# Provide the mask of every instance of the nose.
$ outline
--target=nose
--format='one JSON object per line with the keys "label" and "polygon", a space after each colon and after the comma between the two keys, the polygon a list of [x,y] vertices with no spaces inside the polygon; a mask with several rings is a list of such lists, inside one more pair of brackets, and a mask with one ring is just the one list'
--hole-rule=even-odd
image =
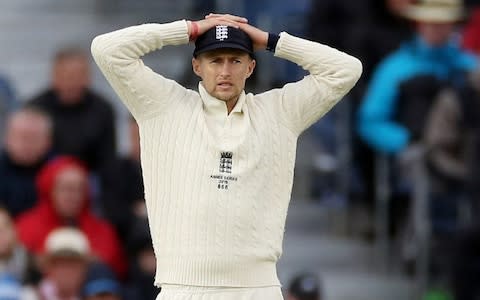
{"label": "nose", "polygon": [[231,73],[231,66],[229,62],[224,62],[221,66],[220,71],[220,75],[225,76],[229,76]]}

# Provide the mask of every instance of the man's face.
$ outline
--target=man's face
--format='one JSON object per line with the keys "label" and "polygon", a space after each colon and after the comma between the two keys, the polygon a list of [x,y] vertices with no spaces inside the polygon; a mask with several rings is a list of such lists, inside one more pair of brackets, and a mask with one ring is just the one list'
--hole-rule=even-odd
{"label": "man's face", "polygon": [[203,86],[210,95],[218,99],[226,102],[235,103],[243,90],[245,86],[246,79],[251,75],[255,67],[256,62],[245,51],[230,49],[219,49],[206,52],[201,54],[196,58],[192,59],[193,70],[198,76],[202,78]]}
{"label": "man's face", "polygon": [[66,105],[73,104],[80,102],[90,84],[90,73],[88,61],[84,56],[73,56],[69,57],[63,58],[55,62],[52,74],[52,81],[53,87],[61,102]]}
{"label": "man's face", "polygon": [[450,38],[454,30],[454,23],[440,23],[422,22],[418,22],[417,29],[420,35],[427,44],[433,47],[437,47],[442,45],[446,43]]}
{"label": "man's face", "polygon": [[85,202],[88,182],[84,172],[76,168],[69,168],[62,171],[56,176],[55,183],[53,190],[53,201],[56,212],[63,218],[76,218],[81,212]]}
{"label": "man's face", "polygon": [[7,129],[5,139],[5,144],[6,150],[10,158],[17,164],[24,166],[30,166],[35,164],[45,157],[51,146],[51,129],[47,120],[41,116],[28,113],[20,113],[17,115],[12,116],[7,125]]}
{"label": "man's face", "polygon": [[62,294],[67,295],[72,295],[79,294],[85,278],[88,266],[88,265],[85,259],[72,257],[73,258],[63,257],[52,257],[49,261],[47,270],[48,278],[54,282],[61,295]]}

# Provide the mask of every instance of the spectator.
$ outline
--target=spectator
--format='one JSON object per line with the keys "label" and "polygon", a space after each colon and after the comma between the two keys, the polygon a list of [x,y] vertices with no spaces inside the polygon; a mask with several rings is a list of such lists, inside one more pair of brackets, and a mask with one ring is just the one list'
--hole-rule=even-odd
{"label": "spectator", "polygon": [[469,22],[466,24],[465,29],[463,33],[463,47],[479,55],[480,55],[480,5],[477,5],[473,10],[472,14],[471,14]]}
{"label": "spectator", "polygon": [[61,154],[73,155],[86,162],[89,168],[95,171],[101,168],[102,164],[115,155],[115,141],[114,118],[113,110],[109,103],[90,89],[90,74],[88,56],[80,49],[63,49],[56,54],[53,65],[51,82],[52,86],[29,102],[42,108],[52,115],[54,127],[54,139],[53,143],[55,151]]}
{"label": "spectator", "polygon": [[140,141],[138,125],[132,116],[129,121],[130,143],[130,150],[127,156],[110,161],[106,166],[102,175],[102,195],[101,199],[103,206],[104,215],[117,229],[121,237],[126,237],[129,231],[132,221],[136,218],[146,218],[146,209],[144,197],[144,192],[140,161]]}
{"label": "spectator", "polygon": [[[461,88],[444,90],[436,100],[428,117],[425,129],[425,142],[428,148],[427,157],[431,172],[431,188],[444,196],[444,205],[451,204],[442,210],[449,216],[445,221],[450,220],[445,226],[455,230],[458,210],[458,198],[465,198],[467,184],[471,191],[478,190],[478,173],[476,167],[480,158],[480,149],[477,143],[480,137],[480,123],[477,118],[480,111],[480,72],[471,73],[469,84]],[[470,196],[477,201],[480,193],[477,192]],[[433,204],[439,204],[437,199]]]}
{"label": "spectator", "polygon": [[14,93],[12,88],[8,81],[4,78],[0,76],[0,143],[3,139],[4,129],[4,120],[6,120],[8,114],[14,109],[16,105],[16,101]]}
{"label": "spectator", "polygon": [[[425,141],[428,147],[427,158],[430,169],[430,184],[432,188],[431,214],[433,223],[433,233],[443,238],[432,256],[433,264],[453,271],[452,284],[455,294],[455,299],[462,300],[475,299],[475,295],[480,295],[479,284],[480,264],[478,258],[480,254],[479,224],[473,220],[478,215],[479,209],[478,200],[480,196],[478,164],[480,160],[480,122],[478,118],[480,111],[480,71],[471,74],[469,84],[461,88],[444,90],[436,100],[428,118],[425,134]],[[449,260],[445,261],[445,257],[453,257],[453,269]]]}
{"label": "spectator", "polygon": [[[463,8],[461,0],[451,0],[445,1],[433,0],[409,5],[405,11],[405,16],[417,22],[417,36],[387,57],[375,70],[363,101],[359,110],[359,116],[358,131],[363,140],[375,150],[385,153],[398,153],[406,148],[412,138],[412,134],[406,126],[396,121],[394,116],[399,111],[401,88],[402,84],[420,75],[430,75],[440,80],[459,79],[464,72],[474,69],[479,64],[475,57],[459,49],[458,45],[452,38],[455,27],[455,23],[463,17]],[[418,109],[409,107],[409,111],[419,113]],[[417,119],[416,123],[420,123],[422,119]]]}
{"label": "spectator", "polygon": [[4,147],[0,154],[0,205],[4,206],[13,217],[30,208],[34,205],[37,198],[35,188],[35,178],[39,170],[45,163],[49,155],[51,146],[51,119],[42,111],[32,107],[27,107],[15,112],[8,118],[6,136]]}
{"label": "spectator", "polygon": [[[87,300],[122,300],[122,290],[120,285],[114,275],[106,266],[98,264],[93,264],[90,268],[87,275],[87,278],[82,290],[82,299]],[[136,298],[139,299],[147,299],[145,298]]]}
{"label": "spectator", "polygon": [[322,300],[321,293],[321,289],[318,277],[315,274],[308,273],[298,275],[292,280],[288,289],[287,298],[286,300]]}
{"label": "spectator", "polygon": [[91,254],[88,239],[82,232],[72,228],[65,227],[56,229],[50,233],[45,241],[43,256],[43,267],[44,277],[38,287],[38,292],[42,300],[64,300],[79,299],[82,285],[83,285],[88,267]]}
{"label": "spectator", "polygon": [[12,275],[20,281],[25,284],[33,283],[37,272],[34,268],[34,263],[27,251],[17,240],[15,228],[12,219],[6,210],[0,207],[0,273],[6,273]]}
{"label": "spectator", "polygon": [[[416,162],[421,156],[423,149],[420,143],[427,114],[431,108],[432,103],[440,90],[449,84],[460,85],[464,83],[465,73],[477,67],[478,61],[475,56],[461,49],[455,38],[455,26],[464,16],[464,8],[461,0],[433,0],[423,1],[408,5],[402,14],[407,18],[415,22],[416,35],[387,57],[378,65],[373,74],[358,112],[357,132],[364,143],[376,152],[394,156],[395,176],[392,176],[392,203],[389,208],[391,215],[388,231],[395,235],[401,232],[408,239],[410,226],[405,226],[405,221],[413,218],[409,209],[411,196],[416,187],[421,190],[415,183],[421,183],[421,178],[412,179],[412,167],[419,166]],[[404,258],[411,261],[416,251],[409,243],[405,243]]]}
{"label": "spectator", "polygon": [[73,158],[65,156],[60,156],[49,163],[40,171],[37,181],[39,200],[36,206],[22,215],[18,219],[17,226],[20,238],[28,249],[37,254],[41,252],[46,238],[51,231],[57,228],[70,225],[76,227],[86,235],[90,243],[93,254],[122,276],[125,271],[125,262],[117,235],[111,225],[93,215],[89,206],[88,172],[80,162]]}
{"label": "spectator", "polygon": [[148,222],[146,219],[137,219],[135,223],[131,226],[128,239],[130,262],[131,261],[128,287],[126,291],[126,300],[133,300],[140,299],[149,300],[155,300],[160,291],[161,290],[152,284],[152,279],[155,275],[156,261],[149,229]]}

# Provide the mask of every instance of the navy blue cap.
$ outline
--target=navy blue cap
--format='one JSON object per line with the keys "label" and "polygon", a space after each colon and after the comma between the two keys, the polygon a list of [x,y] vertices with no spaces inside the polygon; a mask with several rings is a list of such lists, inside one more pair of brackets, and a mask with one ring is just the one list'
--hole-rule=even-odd
{"label": "navy blue cap", "polygon": [[249,35],[240,29],[224,25],[217,25],[204,33],[197,38],[195,42],[195,49],[192,56],[196,57],[201,53],[212,50],[224,48],[237,49],[247,52],[251,57],[253,54],[253,43]]}
{"label": "navy blue cap", "polygon": [[112,271],[106,266],[98,263],[91,266],[88,272],[86,280],[82,290],[82,294],[86,297],[107,293],[117,295],[121,295],[122,291],[121,287],[119,283],[116,279]]}

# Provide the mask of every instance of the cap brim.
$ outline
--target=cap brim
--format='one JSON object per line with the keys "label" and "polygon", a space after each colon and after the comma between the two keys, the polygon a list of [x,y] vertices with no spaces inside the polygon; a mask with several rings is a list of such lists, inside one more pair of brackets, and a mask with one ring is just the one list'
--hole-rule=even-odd
{"label": "cap brim", "polygon": [[52,252],[45,254],[50,258],[68,258],[84,260],[88,260],[88,255],[85,253],[81,253],[81,252],[69,249],[62,249],[60,250],[52,251]]}
{"label": "cap brim", "polygon": [[245,52],[250,55],[253,55],[253,52],[246,48],[240,45],[233,43],[219,43],[215,44],[212,44],[201,49],[202,50],[194,51],[193,55],[196,56],[203,53],[214,50],[221,49],[232,49],[241,50]]}
{"label": "cap brim", "polygon": [[429,8],[418,5],[411,5],[403,12],[403,16],[409,19],[417,21],[426,22],[433,22],[444,23],[457,22],[462,20],[466,18],[465,12],[462,8],[445,10],[445,8]]}

